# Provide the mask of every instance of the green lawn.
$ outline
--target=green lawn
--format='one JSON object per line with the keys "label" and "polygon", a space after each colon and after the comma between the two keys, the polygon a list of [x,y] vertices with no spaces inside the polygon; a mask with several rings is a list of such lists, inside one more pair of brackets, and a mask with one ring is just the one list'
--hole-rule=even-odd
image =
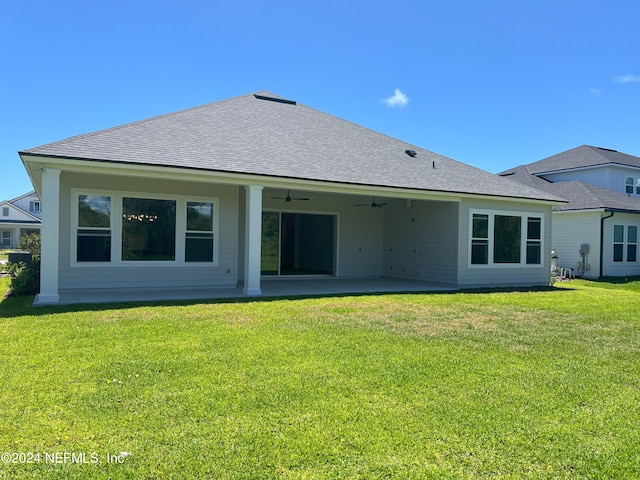
{"label": "green lawn", "polygon": [[[305,479],[582,478],[587,479],[640,478],[640,278],[624,283],[575,281],[537,292],[477,292],[419,295],[381,295],[304,299],[281,299],[233,303],[129,304],[83,307],[30,307],[31,298],[9,298],[0,303],[0,452],[12,453],[0,465],[0,478],[107,478],[173,479],[198,478]],[[0,290],[6,289],[7,279],[0,279]],[[10,463],[31,459],[31,464]]]}

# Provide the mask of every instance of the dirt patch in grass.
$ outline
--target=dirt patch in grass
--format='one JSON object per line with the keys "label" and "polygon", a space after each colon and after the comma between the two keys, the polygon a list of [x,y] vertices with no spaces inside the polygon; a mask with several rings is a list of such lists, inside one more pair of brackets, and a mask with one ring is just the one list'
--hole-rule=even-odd
{"label": "dirt patch in grass", "polygon": [[309,315],[314,318],[356,327],[373,328],[388,330],[398,334],[437,336],[441,334],[455,331],[472,330],[499,331],[500,316],[483,309],[457,307],[398,301],[394,303],[384,299],[373,298],[356,302],[352,300],[332,302],[328,305],[312,305],[309,309]]}

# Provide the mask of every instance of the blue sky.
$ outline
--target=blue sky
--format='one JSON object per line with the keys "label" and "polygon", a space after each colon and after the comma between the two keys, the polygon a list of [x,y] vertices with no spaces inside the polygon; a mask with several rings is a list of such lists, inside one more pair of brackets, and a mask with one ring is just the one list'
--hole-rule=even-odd
{"label": "blue sky", "polygon": [[227,98],[265,90],[491,172],[540,159],[583,144],[601,146],[640,156],[640,3],[636,0],[483,0],[397,0],[393,2],[333,0],[318,2],[284,1],[120,1],[1,1],[0,6],[0,165],[0,200],[16,197],[32,188],[16,151],[76,135]]}

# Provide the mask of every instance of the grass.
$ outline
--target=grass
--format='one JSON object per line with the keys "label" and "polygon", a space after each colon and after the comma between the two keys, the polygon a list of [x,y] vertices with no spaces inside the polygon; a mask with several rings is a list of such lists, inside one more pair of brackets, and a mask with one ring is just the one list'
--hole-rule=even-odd
{"label": "grass", "polygon": [[[0,478],[276,479],[375,478],[427,479],[508,478],[640,478],[640,278],[623,283],[575,281],[537,292],[501,291],[419,295],[386,295],[209,303],[149,304],[30,308],[30,297],[4,299],[0,306],[0,452],[59,454],[60,463],[0,464]],[[85,454],[85,463],[74,463],[63,453]]]}

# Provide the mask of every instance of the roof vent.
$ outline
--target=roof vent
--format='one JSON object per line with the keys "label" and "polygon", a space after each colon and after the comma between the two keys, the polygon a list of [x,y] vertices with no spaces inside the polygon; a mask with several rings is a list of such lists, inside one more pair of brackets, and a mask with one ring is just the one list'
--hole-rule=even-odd
{"label": "roof vent", "polygon": [[616,152],[617,154],[617,150],[601,147],[595,147],[597,148],[604,151]]}
{"label": "roof vent", "polygon": [[296,101],[280,98],[276,97],[272,97],[256,94],[253,95],[257,99],[275,102],[280,103],[288,104],[292,105],[296,105]]}
{"label": "roof vent", "polygon": [[411,157],[415,157],[417,154],[415,150],[405,150],[405,153]]}

